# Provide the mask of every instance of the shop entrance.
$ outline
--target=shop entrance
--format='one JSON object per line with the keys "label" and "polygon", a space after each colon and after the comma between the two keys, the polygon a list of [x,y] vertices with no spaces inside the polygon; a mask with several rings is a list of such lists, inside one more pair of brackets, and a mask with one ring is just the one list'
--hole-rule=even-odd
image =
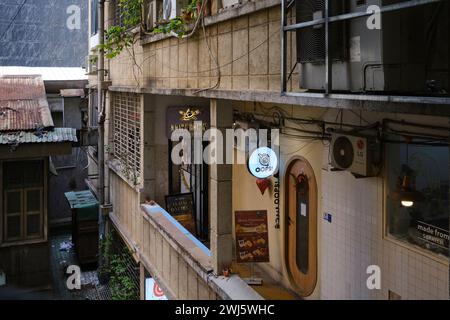
{"label": "shop entrance", "polygon": [[[209,230],[208,207],[208,184],[209,174],[208,165],[204,164],[188,164],[176,165],[169,161],[169,194],[174,195],[174,194],[191,195],[194,209],[195,226],[193,226],[194,230],[193,234],[203,242],[207,244],[209,243]],[[171,154],[173,146],[172,141],[169,141],[169,154]]]}
{"label": "shop entrance", "polygon": [[305,158],[295,158],[288,166],[285,177],[286,203],[286,257],[287,265],[291,280],[301,296],[305,297],[312,294],[316,285],[317,279],[317,185],[313,169]]}

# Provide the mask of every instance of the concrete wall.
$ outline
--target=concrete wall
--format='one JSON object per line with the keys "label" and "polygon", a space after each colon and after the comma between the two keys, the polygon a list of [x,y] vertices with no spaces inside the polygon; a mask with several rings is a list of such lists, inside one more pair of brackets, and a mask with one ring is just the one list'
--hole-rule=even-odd
{"label": "concrete wall", "polygon": [[[27,1],[19,12],[20,5],[26,1],[4,0],[0,4],[0,47],[0,65],[5,66],[60,67],[81,67],[84,63],[84,59],[87,54],[88,26],[87,0],[41,0]],[[73,13],[67,14],[67,8],[72,5],[80,7],[80,29],[70,30],[67,26],[67,20]]]}
{"label": "concrete wall", "polygon": [[[328,172],[328,147],[320,142],[314,142],[282,136],[281,173],[285,169],[290,159],[295,156],[305,157],[314,169],[320,195],[318,218],[318,284],[310,299],[359,299],[363,298],[388,299],[388,289],[395,292],[405,299],[448,299],[448,260],[437,258],[390,240],[384,234],[384,177],[361,179],[356,179],[347,172]],[[218,57],[221,74],[220,90],[280,91],[280,10],[278,6],[231,19],[206,28],[206,34],[214,56]],[[133,49],[126,50],[118,57],[108,62],[110,69],[109,76],[114,86],[127,86],[131,90],[141,87],[160,89],[207,88],[215,84],[217,79],[216,66],[208,51],[201,29],[190,39],[166,38],[162,36],[154,36],[137,43]],[[269,213],[270,262],[261,266],[283,286],[295,291],[288,277],[284,253],[285,243],[283,188],[281,180],[281,230],[274,229],[275,212],[272,193],[261,195],[255,183],[255,179],[248,174],[245,166],[233,166],[233,210],[267,209]],[[161,134],[164,106],[181,99],[170,95],[161,100],[148,95],[149,104],[156,103],[154,109],[146,109],[146,118],[156,118],[153,144],[147,149],[155,151],[155,199],[161,203],[166,185],[167,173],[163,170],[167,163],[167,147]],[[309,108],[305,106],[281,105],[287,116],[330,120],[335,121],[338,110]],[[383,117],[412,120],[434,124],[448,125],[448,118],[415,117],[401,114],[379,114],[363,112],[362,116],[370,122],[376,121]],[[380,265],[382,272],[382,290],[369,291],[365,286],[367,278],[366,267],[372,264]],[[114,201],[132,201],[131,206],[135,207],[138,200],[130,200],[127,187],[115,177],[111,188]],[[274,105],[234,101],[230,106],[250,112],[256,111],[265,112]],[[290,35],[288,47],[288,72],[295,61],[295,39]],[[132,227],[137,215],[122,205],[124,223]],[[298,90],[298,75],[295,69],[287,89]],[[359,125],[361,120],[345,112],[344,120]],[[333,218],[332,224],[322,219],[324,212],[332,213]],[[153,231],[144,229],[143,235]]]}
{"label": "concrete wall", "polygon": [[[53,156],[52,161],[58,173],[58,176],[50,175],[49,180],[49,192],[51,196],[49,198],[49,223],[52,224],[70,223],[71,215],[70,207],[64,195],[65,192],[86,190],[85,180],[88,174],[87,165],[87,148],[83,149],[73,147],[71,155],[59,156]],[[80,98],[62,98],[64,109],[61,126],[78,129],[82,128],[81,110],[80,108],[82,101]]]}
{"label": "concrete wall", "polygon": [[[280,91],[280,7],[277,6],[206,27],[206,38],[210,46],[213,57],[217,57],[220,67],[221,79],[219,89],[232,90],[261,90]],[[157,41],[154,36],[152,41],[143,45],[138,42],[133,49],[124,50],[122,54],[110,62],[110,76],[114,85],[156,88],[196,88],[203,89],[215,85],[217,81],[217,68],[214,59],[210,56],[203,32],[199,29],[195,35],[187,39],[180,39],[172,37]],[[290,33],[288,51],[288,71],[295,62],[295,37]],[[293,89],[298,89],[298,72],[294,70],[289,86]]]}
{"label": "concrete wall", "polygon": [[[389,290],[399,294],[402,299],[449,299],[448,282],[449,259],[394,240],[385,233],[386,214],[385,210],[386,173],[376,178],[356,179],[347,172],[332,172],[322,171],[323,210],[333,214],[333,220],[331,224],[322,219],[321,249],[322,253],[322,299],[387,299]],[[400,114],[362,113],[362,117],[371,123],[384,117],[439,126],[448,126],[448,118],[404,115]],[[380,265],[382,286],[381,290],[368,290],[366,286],[367,275],[366,270],[368,265]],[[346,113],[343,120],[356,124],[360,121],[356,114]],[[336,118],[336,110],[325,115],[328,120]]]}
{"label": "concrete wall", "polygon": [[50,275],[50,257],[49,246],[47,242],[42,243],[1,248],[0,249],[0,268],[7,274],[7,284],[12,285],[16,285],[28,287],[41,286],[49,285],[51,280]]}
{"label": "concrete wall", "polygon": [[142,194],[134,189],[117,174],[110,172],[113,212],[110,218],[133,253],[135,258],[144,266],[157,281],[171,299],[217,299],[217,294],[206,283],[207,272],[201,272],[193,266],[192,260],[185,254],[185,250],[178,245],[169,234],[173,231],[173,227],[163,230],[149,219],[144,218],[145,213],[140,208]]}
{"label": "concrete wall", "polygon": [[[393,240],[384,231],[385,216],[384,199],[385,181],[384,174],[376,178],[357,179],[348,172],[331,172],[327,169],[329,161],[329,148],[320,141],[313,142],[281,135],[280,173],[283,173],[290,159],[295,156],[301,156],[307,159],[313,167],[318,185],[319,200],[318,225],[318,264],[319,270],[317,287],[309,299],[388,299],[389,290],[393,291],[405,299],[441,299],[445,300],[449,298],[448,287],[448,259],[440,257]],[[275,213],[273,193],[267,191],[263,196],[256,185],[254,177],[249,174],[245,165],[234,165],[233,170],[233,210],[252,210],[263,209],[268,210],[270,256],[272,262],[260,266],[282,285],[294,291],[286,269],[286,259],[284,255],[285,241],[285,201],[283,180],[280,181],[280,198],[281,230],[274,229]],[[337,110],[329,110],[292,106],[279,106],[286,112],[286,116],[319,119],[335,122]],[[386,118],[447,126],[448,118],[414,116],[363,112],[362,116],[366,121],[373,122]],[[367,275],[366,268],[370,265],[377,265],[381,267],[382,290],[369,290],[366,286]],[[274,106],[264,104],[256,107],[251,103],[242,103],[236,102],[233,106],[248,112],[260,112]],[[358,125],[361,120],[354,114],[344,111],[344,122]],[[332,214],[332,224],[322,218],[325,212]]]}

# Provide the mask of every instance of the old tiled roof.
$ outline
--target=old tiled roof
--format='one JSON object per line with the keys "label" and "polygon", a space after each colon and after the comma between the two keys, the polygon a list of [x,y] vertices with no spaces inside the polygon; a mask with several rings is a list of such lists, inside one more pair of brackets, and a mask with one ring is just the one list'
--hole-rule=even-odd
{"label": "old tiled roof", "polygon": [[21,131],[19,130],[32,131],[41,128],[50,129],[54,127],[53,121],[46,97],[44,83],[40,75],[17,75],[11,76],[5,75],[0,77],[0,132],[5,131]]}
{"label": "old tiled roof", "polygon": [[17,132],[6,132],[0,133],[0,145],[15,145],[31,143],[46,143],[69,142],[77,142],[76,129],[70,128],[56,128],[52,131],[45,132],[27,132],[23,131]]}

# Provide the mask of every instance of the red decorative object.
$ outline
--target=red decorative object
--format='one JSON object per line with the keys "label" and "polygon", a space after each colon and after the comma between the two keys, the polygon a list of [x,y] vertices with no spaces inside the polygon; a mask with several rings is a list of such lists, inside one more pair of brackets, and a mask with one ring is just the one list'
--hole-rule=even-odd
{"label": "red decorative object", "polygon": [[304,180],[308,180],[307,179],[306,175],[302,174],[299,174],[296,179],[297,180],[297,184],[301,184]]}
{"label": "red decorative object", "polygon": [[270,180],[268,179],[257,179],[256,182],[257,185],[260,190],[262,195],[264,194],[266,189],[270,186]]}

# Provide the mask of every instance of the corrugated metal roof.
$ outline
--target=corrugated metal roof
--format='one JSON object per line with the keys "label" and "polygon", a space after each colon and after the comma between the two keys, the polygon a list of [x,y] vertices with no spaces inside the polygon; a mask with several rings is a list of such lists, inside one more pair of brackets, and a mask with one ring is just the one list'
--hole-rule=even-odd
{"label": "corrugated metal roof", "polygon": [[41,77],[40,76],[32,75],[24,76],[26,75],[5,75],[0,77],[0,101],[17,100],[38,100],[45,97],[45,87]]}
{"label": "corrugated metal roof", "polygon": [[0,145],[14,145],[32,143],[47,143],[70,142],[77,142],[76,129],[70,128],[56,128],[52,131],[44,132],[28,132],[22,131],[18,132],[4,133],[0,134]]}
{"label": "corrugated metal roof", "polygon": [[31,130],[39,128],[53,128],[54,126],[47,100],[43,81],[41,77],[36,75],[16,75],[12,76],[0,76],[0,131],[8,131]]}

